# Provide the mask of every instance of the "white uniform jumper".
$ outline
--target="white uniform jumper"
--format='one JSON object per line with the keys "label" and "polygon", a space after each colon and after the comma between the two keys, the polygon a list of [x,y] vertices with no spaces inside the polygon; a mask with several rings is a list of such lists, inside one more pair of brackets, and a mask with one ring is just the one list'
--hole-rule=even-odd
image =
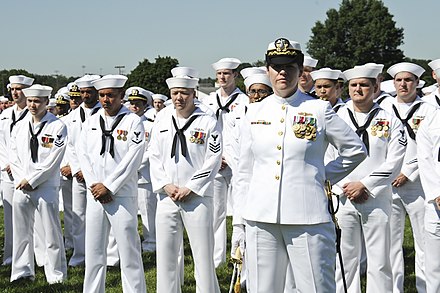
{"label": "white uniform jumper", "polygon": [[[138,203],[142,221],[143,234],[142,251],[156,251],[156,241],[155,222],[157,202],[157,195],[152,190],[150,174],[150,165],[148,148],[146,148],[141,165],[138,171]],[[150,134],[154,122],[148,120],[146,116],[142,114],[141,119],[144,126],[146,143],[148,143]]]}
{"label": "white uniform jumper", "polygon": [[[156,218],[157,256],[157,292],[166,293],[180,292],[180,283],[178,257],[183,236],[183,227],[187,231],[195,264],[196,292],[220,292],[215,270],[213,258],[214,239],[213,226],[213,181],[220,167],[222,151],[222,137],[215,118],[197,107],[188,119],[181,119],[176,116],[174,107],[170,106],[161,111],[156,119],[156,123],[153,128],[149,148],[153,191],[159,193]],[[173,184],[179,187],[186,187],[195,193],[184,201],[174,201],[164,192],[163,187],[168,184]]]}
{"label": "white uniform jumper", "polygon": [[440,112],[438,109],[436,112],[426,117],[419,129],[416,137],[417,143],[417,152],[421,182],[425,193],[425,215],[424,219],[425,235],[425,248],[426,253],[425,264],[426,292],[431,293],[435,293],[440,292],[440,210],[436,208],[435,200],[440,194]]}
{"label": "white uniform jumper", "polygon": [[249,104],[249,97],[236,88],[226,99],[221,96],[221,88],[211,94],[203,100],[203,104],[209,107],[216,115],[222,133],[224,144],[223,155],[228,165],[225,169],[219,171],[214,181],[214,236],[215,240],[214,245],[214,261],[216,268],[226,260],[226,216],[228,207],[232,211],[232,205],[228,204],[228,201],[231,202],[231,192],[232,187],[231,180],[232,174],[235,170],[230,169],[234,166],[233,158],[234,154],[233,149],[233,138],[231,134],[234,131],[227,122],[226,116],[231,115],[238,105],[245,105]]}
{"label": "white uniform jumper", "polygon": [[[60,184],[60,200],[62,200],[63,206],[59,209],[63,211],[64,235],[64,243],[66,250],[73,249],[73,245],[72,224],[73,220],[72,201],[72,178],[68,178],[61,175]],[[61,168],[67,166],[71,167],[68,161],[68,156],[65,152],[61,164]],[[67,128],[69,128],[67,125],[69,117],[67,116],[57,117],[66,124]],[[69,135],[66,139],[69,140]]]}
{"label": "white uniform jumper", "polygon": [[[258,103],[250,104],[245,118],[241,126],[240,157],[237,185],[238,191],[243,197],[241,205],[235,204],[241,211],[241,215],[246,221],[248,280],[250,292],[283,292],[288,262],[292,266],[296,287],[301,292],[335,292],[335,229],[328,211],[324,185],[326,178],[333,183],[342,179],[365,158],[364,145],[350,127],[337,116],[328,102],[318,100],[298,90],[290,97],[284,99],[273,94]],[[324,155],[330,142],[339,150],[341,156],[324,167]]]}
{"label": "white uniform jumper", "polygon": [[[369,197],[364,203],[356,203],[349,200],[345,195],[341,194],[339,210],[337,216],[342,231],[341,236],[341,249],[348,289],[349,292],[360,292],[361,288],[360,279],[360,270],[362,241],[365,245],[367,258],[367,292],[392,292],[392,274],[389,256],[390,242],[390,221],[392,197],[391,183],[399,173],[403,162],[407,142],[401,121],[375,104],[368,113],[359,113],[354,111],[353,104],[350,100],[344,109],[339,110],[338,114],[363,140],[368,150],[368,157],[351,173],[337,184],[340,190],[345,183],[359,181],[368,189]],[[337,292],[344,292],[339,262],[336,270]]]}
{"label": "white uniform jumper", "polygon": [[[144,128],[139,116],[131,112],[123,105],[115,117],[105,116],[104,109],[100,109],[97,114],[90,117],[84,122],[78,148],[78,156],[81,161],[81,168],[88,188],[95,183],[101,183],[110,190],[113,201],[105,204],[95,201],[90,191],[87,192],[86,227],[86,243],[84,292],[105,292],[105,285],[107,246],[111,227],[117,243],[120,260],[122,286],[124,292],[145,292],[146,290],[139,235],[137,231],[137,213],[138,209],[137,188],[137,171],[140,165],[144,151],[145,139]],[[106,127],[104,131],[101,127]]]}
{"label": "white uniform jumper", "polygon": [[15,188],[12,177],[6,172],[6,168],[10,163],[10,142],[12,130],[28,115],[28,109],[26,108],[18,112],[17,104],[4,110],[0,116],[0,153],[1,183],[1,190],[3,198],[4,220],[4,239],[3,258],[2,263],[9,266],[12,262],[12,245],[13,241],[12,228],[12,201]]}
{"label": "white uniform jumper", "polygon": [[[76,178],[72,178],[72,203],[73,219],[72,224],[73,246],[73,254],[69,261],[69,265],[72,266],[83,265],[85,260],[85,226],[86,202],[86,184],[83,182],[78,182]],[[70,164],[72,176],[82,169],[77,153],[78,144],[80,139],[80,135],[83,123],[89,117],[97,112],[101,107],[99,101],[92,109],[86,108],[83,103],[68,115],[66,123],[68,130],[69,137],[67,147],[67,159]]]}
{"label": "white uniform jumper", "polygon": [[44,257],[44,266],[46,278],[49,283],[58,283],[67,278],[67,266],[59,214],[59,204],[60,164],[65,151],[67,131],[65,124],[48,111],[39,123],[34,124],[30,115],[17,125],[16,132],[11,138],[11,166],[14,178],[14,184],[18,185],[23,179],[27,180],[33,191],[15,190],[13,201],[13,229],[14,233],[13,244],[13,255],[11,281],[24,277],[35,277],[33,237],[35,210],[41,218],[44,235],[45,248]]}
{"label": "white uniform jumper", "polygon": [[440,108],[440,89],[436,89],[435,91],[428,95],[422,97],[421,99],[426,102],[432,105],[437,108]]}
{"label": "white uniform jumper", "polygon": [[408,144],[401,172],[409,179],[402,187],[393,187],[393,200],[391,222],[391,249],[390,256],[393,273],[393,280],[394,286],[393,290],[403,292],[404,267],[403,248],[402,249],[405,222],[405,218],[408,213],[413,233],[415,253],[415,260],[416,285],[418,292],[425,292],[424,259],[424,207],[425,197],[420,180],[418,166],[416,137],[417,129],[423,121],[424,117],[431,114],[435,111],[435,107],[422,101],[418,96],[412,104],[398,103],[397,99],[392,100],[387,98],[380,106],[408,123],[403,123],[408,141]]}

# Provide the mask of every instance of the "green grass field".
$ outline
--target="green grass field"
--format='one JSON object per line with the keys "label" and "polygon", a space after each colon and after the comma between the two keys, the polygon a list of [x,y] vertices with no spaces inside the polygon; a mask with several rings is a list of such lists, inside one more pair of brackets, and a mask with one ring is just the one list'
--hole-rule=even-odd
{"label": "green grass field", "polygon": [[[38,267],[36,270],[36,279],[33,283],[26,282],[15,284],[10,283],[9,280],[11,271],[9,266],[0,266],[0,292],[5,293],[42,292],[40,293],[59,292],[69,292],[73,293],[82,292],[82,287],[84,272],[84,268],[68,268],[68,280],[62,284],[50,285],[46,282],[43,269]],[[417,292],[415,288],[414,261],[414,255],[413,242],[410,229],[407,222],[404,245],[406,278],[405,276],[405,292]],[[185,239],[185,282],[181,292],[187,293],[191,293],[195,292],[195,281],[193,275],[194,268],[189,245],[187,239]],[[143,258],[146,282],[148,292],[156,292],[156,268],[155,270],[156,261],[154,253],[144,253]],[[109,268],[107,273],[106,284],[106,292],[113,293],[118,293],[122,291],[119,268]],[[232,266],[229,264],[225,264],[217,269],[217,275],[222,292],[228,292],[230,280],[232,273]],[[4,236],[3,225],[3,208],[0,208],[0,246],[3,247],[3,240]],[[230,227],[228,231],[228,252],[231,233]],[[227,219],[229,228],[231,224],[231,219]],[[69,251],[68,259],[72,253]],[[365,280],[363,280],[363,287],[365,284]],[[1,252],[0,260],[3,256]]]}

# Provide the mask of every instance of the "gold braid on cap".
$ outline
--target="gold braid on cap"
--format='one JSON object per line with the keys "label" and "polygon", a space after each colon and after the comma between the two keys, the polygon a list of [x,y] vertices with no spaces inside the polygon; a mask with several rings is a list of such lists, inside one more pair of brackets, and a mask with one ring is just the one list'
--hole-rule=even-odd
{"label": "gold braid on cap", "polygon": [[66,101],[62,96],[58,96],[56,99],[56,104],[69,104],[69,101]]}
{"label": "gold braid on cap", "polygon": [[131,93],[128,97],[129,102],[130,101],[139,100],[147,101],[148,103],[148,98],[145,96],[141,94],[140,93],[137,89],[133,89]]}
{"label": "gold braid on cap", "polygon": [[279,38],[274,42],[275,48],[275,49],[268,50],[266,54],[268,57],[279,56],[290,56],[294,57],[298,54],[297,50],[293,48],[289,48],[290,44],[289,40],[288,40],[284,38]]}
{"label": "gold braid on cap", "polygon": [[80,96],[80,92],[79,87],[75,84],[74,84],[69,91],[68,95],[71,96]]}

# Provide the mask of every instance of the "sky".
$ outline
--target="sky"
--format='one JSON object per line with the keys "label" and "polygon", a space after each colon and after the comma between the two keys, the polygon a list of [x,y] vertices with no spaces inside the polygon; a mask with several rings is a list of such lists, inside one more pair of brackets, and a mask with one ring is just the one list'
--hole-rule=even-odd
{"label": "sky", "polygon": [[[3,38],[0,51],[0,69],[24,69],[31,73],[42,75],[61,74],[67,76],[80,76],[84,73],[116,74],[120,71],[114,66],[124,66],[121,72],[127,74],[145,59],[152,61],[158,56],[170,56],[179,60],[179,66],[189,66],[198,69],[201,77],[216,77],[211,64],[224,57],[234,57],[249,63],[264,59],[264,53],[269,43],[282,36],[300,43],[304,52],[311,34],[311,30],[317,21],[325,21],[327,11],[332,8],[338,9],[342,0],[224,0],[220,1],[204,0],[162,0],[158,1],[140,0],[25,0],[17,1],[9,0],[2,3],[0,13],[0,33]],[[404,29],[404,44],[400,47],[404,52],[405,56],[418,59],[440,59],[440,38],[434,38],[440,10],[440,0],[382,0],[392,15],[397,27]]]}

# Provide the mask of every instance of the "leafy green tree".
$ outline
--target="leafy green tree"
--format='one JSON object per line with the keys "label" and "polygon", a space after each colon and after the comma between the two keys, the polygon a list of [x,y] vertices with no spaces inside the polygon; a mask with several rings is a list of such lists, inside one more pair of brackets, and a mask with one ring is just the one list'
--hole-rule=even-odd
{"label": "leafy green tree", "polygon": [[329,67],[337,69],[345,70],[352,67],[370,62],[380,63],[385,65],[385,69],[394,64],[403,61],[404,54],[398,47],[403,44],[404,33],[402,28],[396,28],[396,24],[388,10],[384,5],[382,1],[376,0],[342,0],[339,10],[331,9],[327,11],[327,18],[324,23],[318,21],[312,29],[312,34],[311,38],[307,44],[308,53],[319,60],[318,67]]}
{"label": "leafy green tree", "polygon": [[60,88],[67,85],[70,82],[74,81],[78,77],[67,77],[63,75],[40,75],[29,73],[28,71],[21,69],[12,69],[8,70],[0,70],[0,95],[3,95],[7,93],[7,85],[9,82],[9,77],[12,75],[23,75],[34,78],[34,84],[41,84],[49,86],[53,88],[52,94],[55,94],[58,90]]}
{"label": "leafy green tree", "polygon": [[178,60],[169,56],[165,57],[158,56],[155,60],[155,62],[151,62],[147,59],[145,59],[141,62],[139,62],[138,66],[131,71],[128,77],[127,87],[134,86],[139,86],[155,93],[162,94],[169,96],[169,90],[166,83],[166,79],[172,76],[170,70],[178,65]]}

